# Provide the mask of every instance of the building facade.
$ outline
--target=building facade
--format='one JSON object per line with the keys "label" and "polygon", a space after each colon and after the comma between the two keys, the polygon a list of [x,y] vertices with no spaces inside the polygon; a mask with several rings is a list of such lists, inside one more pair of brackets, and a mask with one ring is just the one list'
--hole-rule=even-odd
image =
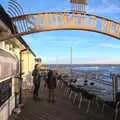
{"label": "building facade", "polygon": [[32,87],[33,86],[32,77],[32,72],[34,68],[35,62],[35,58],[36,56],[32,51],[28,45],[24,42],[23,43],[24,47],[21,51],[21,55],[20,53],[21,59],[21,70],[23,81],[23,87],[21,88],[26,89],[28,89]]}
{"label": "building facade", "polygon": [[[13,38],[5,41],[0,41],[0,120],[8,120],[8,119],[11,114],[13,110],[20,102],[20,95],[22,94],[20,89],[27,88],[32,85],[32,80],[31,73],[34,67],[35,61],[35,55],[30,48],[26,43],[21,37],[17,38]],[[11,20],[9,16],[5,11],[1,5],[0,7],[0,37],[2,37],[5,35],[9,35],[15,32],[13,28],[13,26]],[[22,80],[22,84],[21,82]]]}

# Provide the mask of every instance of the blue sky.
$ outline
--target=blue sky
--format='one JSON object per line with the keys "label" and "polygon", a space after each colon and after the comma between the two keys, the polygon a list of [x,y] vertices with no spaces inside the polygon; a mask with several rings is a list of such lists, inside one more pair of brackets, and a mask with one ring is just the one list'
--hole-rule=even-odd
{"label": "blue sky", "polygon": [[[38,33],[24,36],[23,39],[27,42],[38,57],[42,57],[44,63],[70,63],[70,47],[74,48],[73,49],[73,63],[78,64],[76,63],[84,64],[93,63],[91,64],[97,63],[120,64],[120,41],[114,38],[104,35],[96,33],[84,31],[77,30],[72,30],[66,31],[60,30],[62,31],[55,31]],[[23,6],[25,14],[32,13],[44,12],[57,11],[70,11],[70,5],[69,0],[20,0],[16,0]],[[88,0],[88,4],[87,13],[94,14],[100,16],[101,16],[120,22],[120,0]],[[0,2],[6,10],[7,12],[8,0],[0,0]]]}

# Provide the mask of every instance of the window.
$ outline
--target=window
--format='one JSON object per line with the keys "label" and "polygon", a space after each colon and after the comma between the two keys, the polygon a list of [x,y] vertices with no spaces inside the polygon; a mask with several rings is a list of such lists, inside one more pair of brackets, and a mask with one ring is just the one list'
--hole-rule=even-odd
{"label": "window", "polygon": [[3,79],[12,75],[17,75],[15,74],[20,71],[18,71],[19,67],[19,63],[17,59],[8,53],[1,49],[0,50],[0,79]]}

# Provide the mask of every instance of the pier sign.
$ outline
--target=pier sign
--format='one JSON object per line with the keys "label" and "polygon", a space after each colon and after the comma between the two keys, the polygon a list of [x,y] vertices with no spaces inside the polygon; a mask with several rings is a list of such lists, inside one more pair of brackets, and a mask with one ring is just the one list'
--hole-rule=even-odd
{"label": "pier sign", "polygon": [[[53,12],[49,13],[44,13],[32,14],[18,17],[14,18],[12,18],[13,22],[19,22],[25,19],[27,19],[27,23],[28,29],[27,31],[21,31],[24,32],[31,32],[29,33],[36,32],[50,31],[55,30],[83,30],[96,32],[108,35],[114,37],[118,39],[120,39],[120,23],[118,23],[114,21],[101,17],[89,14],[75,13],[74,14],[71,12]],[[19,30],[18,28],[18,32],[20,32]]]}
{"label": "pier sign", "polygon": [[56,14],[50,13],[52,14],[40,14],[29,16],[29,20],[28,20],[30,31],[32,30],[41,31],[43,30],[44,31],[54,30],[67,29],[85,30],[97,32],[109,35],[115,37],[120,38],[120,24],[117,23],[113,21],[107,20],[109,19],[102,18],[95,16],[83,14],[77,14],[61,13]]}
{"label": "pier sign", "polygon": [[13,23],[16,27],[17,29],[17,33],[11,34],[8,38],[8,36],[1,37],[0,41],[23,35],[25,35],[40,32],[50,31],[59,30],[79,30],[90,31],[99,33],[107,35],[115,38],[120,39],[120,23],[116,22],[112,20],[106,19],[108,18],[100,17],[95,15],[87,14],[76,12],[77,13],[69,12],[47,12],[45,13],[30,14],[14,17],[11,18],[11,19]]}

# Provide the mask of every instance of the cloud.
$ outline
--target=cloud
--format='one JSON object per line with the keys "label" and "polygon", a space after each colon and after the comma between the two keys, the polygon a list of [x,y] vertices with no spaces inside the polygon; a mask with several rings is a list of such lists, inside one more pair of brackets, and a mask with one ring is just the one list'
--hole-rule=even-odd
{"label": "cloud", "polygon": [[69,7],[71,6],[67,3],[69,3],[69,0],[63,0],[65,1],[60,1],[57,5],[57,6],[53,8],[49,8],[48,11],[50,12],[52,12],[57,11],[55,12],[60,11],[69,11],[71,9]]}
{"label": "cloud", "polygon": [[95,8],[88,8],[88,13],[101,13],[105,14],[112,13],[110,14],[120,13],[120,7],[118,7],[115,5],[109,5],[111,6],[106,6],[108,7],[104,6]]}
{"label": "cloud", "polygon": [[[93,57],[89,58],[91,57],[87,57],[85,58],[73,58],[73,62],[71,63],[76,64],[120,64],[120,60],[119,62],[120,57],[113,57],[115,58],[111,57]],[[70,58],[69,58],[65,57],[67,58],[57,59],[57,64],[70,64]],[[47,63],[54,63],[55,64],[56,63],[56,59],[50,59],[52,60],[47,60]]]}
{"label": "cloud", "polygon": [[115,2],[114,0],[101,0],[99,5],[98,3],[97,5],[97,1],[96,0],[96,5],[93,6],[95,7],[90,8],[92,7],[88,7],[88,13],[94,13],[101,14],[99,13],[104,14],[117,14],[115,13],[119,14],[120,12],[120,6],[117,5],[120,4],[120,1],[119,0]]}
{"label": "cloud", "polygon": [[107,4],[109,4],[109,0],[101,0],[103,4],[109,5]]}
{"label": "cloud", "polygon": [[[37,40],[44,39],[55,40],[59,39],[63,40],[68,39],[66,40],[71,39],[80,39],[80,37],[76,37],[72,36],[74,37],[70,36],[72,37],[66,36],[58,36],[60,37],[56,36],[46,36],[48,35],[44,36],[39,35],[39,39],[36,34],[36,37],[32,37],[28,36],[28,38],[32,39],[31,38],[33,39],[34,38]],[[26,37],[25,38],[26,40]]]}
{"label": "cloud", "polygon": [[34,37],[27,36],[29,37],[24,37],[25,41],[29,44],[36,43],[36,45],[38,41],[40,44],[48,44],[46,45],[51,44],[57,44],[61,45],[62,44],[66,44],[69,48],[71,46],[75,47],[77,45],[81,43],[82,43],[86,42],[81,40],[85,38],[83,37],[76,37],[72,36],[74,37],[70,36],[72,37],[66,36],[41,36],[37,37],[37,35],[34,39]]}
{"label": "cloud", "polygon": [[[70,35],[66,36],[65,34],[64,36],[64,33],[59,35],[49,35],[45,34],[47,35],[43,35],[37,34],[39,35],[35,34],[37,35],[32,35],[32,34],[28,36],[24,36],[23,38],[27,41],[43,41],[41,42],[45,41],[49,41],[52,42],[53,41],[57,41],[58,43],[58,41],[62,42],[63,41],[68,41],[66,42],[70,41],[68,42],[72,41],[77,42],[76,44],[80,43],[81,42],[86,42],[93,41],[95,40],[91,38],[91,36],[95,37],[99,37],[99,35],[100,34],[96,33],[97,34],[90,32],[87,34],[83,34],[82,36],[76,35],[78,36],[74,36],[74,33],[73,36],[69,33]],[[87,37],[90,38],[85,40],[85,36],[87,39]],[[84,33],[82,30],[81,34]],[[67,35],[68,33],[69,32],[66,33]],[[77,30],[76,32],[78,33]],[[101,39],[100,40],[101,42]]]}
{"label": "cloud", "polygon": [[100,46],[110,48],[115,48],[119,49],[120,47],[120,45],[109,44],[105,43],[101,43]]}

